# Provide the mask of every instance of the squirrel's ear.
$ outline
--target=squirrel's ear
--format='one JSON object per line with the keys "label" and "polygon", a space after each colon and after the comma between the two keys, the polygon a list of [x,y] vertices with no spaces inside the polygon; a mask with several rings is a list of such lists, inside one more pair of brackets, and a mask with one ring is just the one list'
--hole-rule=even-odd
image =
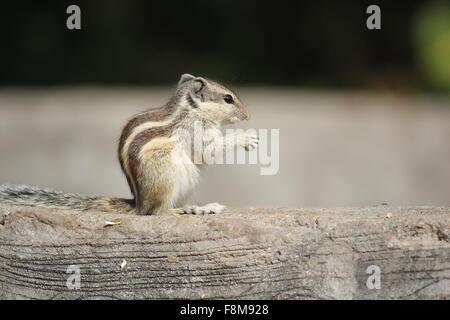
{"label": "squirrel's ear", "polygon": [[199,93],[205,86],[206,84],[206,80],[204,78],[200,77],[196,77],[194,80],[193,85],[193,90],[195,93]]}
{"label": "squirrel's ear", "polygon": [[185,82],[191,80],[195,78],[193,75],[189,74],[183,74],[180,79],[178,83],[178,85],[180,85]]}

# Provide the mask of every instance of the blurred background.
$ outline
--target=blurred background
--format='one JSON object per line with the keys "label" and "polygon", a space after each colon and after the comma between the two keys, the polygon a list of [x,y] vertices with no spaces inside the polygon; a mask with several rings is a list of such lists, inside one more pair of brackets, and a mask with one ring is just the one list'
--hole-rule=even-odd
{"label": "blurred background", "polygon": [[[450,1],[277,1],[189,1],[183,2],[117,1],[96,0],[92,1],[38,1],[3,3],[0,17],[0,183],[28,184],[72,192],[130,197],[126,181],[120,170],[116,150],[121,128],[133,114],[166,103],[182,72],[205,76],[222,82],[234,89],[251,110],[252,120],[234,127],[280,129],[279,174],[261,177],[259,165],[218,165],[207,169],[190,202],[217,202],[233,206],[265,206],[320,207],[372,205],[450,205]],[[81,30],[68,30],[66,8],[74,3],[81,8]],[[375,3],[381,8],[381,30],[368,30],[366,8]]]}

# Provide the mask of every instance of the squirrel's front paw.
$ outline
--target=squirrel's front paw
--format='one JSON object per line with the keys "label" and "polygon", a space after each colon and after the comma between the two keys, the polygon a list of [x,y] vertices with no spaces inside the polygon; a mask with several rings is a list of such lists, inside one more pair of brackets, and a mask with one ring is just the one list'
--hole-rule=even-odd
{"label": "squirrel's front paw", "polygon": [[238,137],[239,145],[243,146],[244,147],[246,151],[250,151],[254,149],[258,146],[259,141],[259,137],[256,134],[252,133],[243,133],[245,134],[240,134]]}

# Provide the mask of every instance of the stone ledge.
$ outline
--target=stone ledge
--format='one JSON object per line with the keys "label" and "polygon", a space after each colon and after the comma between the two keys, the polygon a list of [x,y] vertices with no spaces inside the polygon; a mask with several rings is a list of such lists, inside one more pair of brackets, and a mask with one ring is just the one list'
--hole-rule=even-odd
{"label": "stone ledge", "polygon": [[[242,208],[232,209],[220,215],[196,216],[138,216],[92,212],[81,212],[0,205],[0,299],[88,299],[95,298],[118,299],[389,299],[450,299],[450,207],[379,207],[315,209],[271,208]],[[69,290],[66,284],[71,274],[66,271],[72,264],[80,269],[80,289]],[[367,287],[368,269],[372,264],[380,269],[380,289]],[[109,226],[107,221],[121,223]]]}

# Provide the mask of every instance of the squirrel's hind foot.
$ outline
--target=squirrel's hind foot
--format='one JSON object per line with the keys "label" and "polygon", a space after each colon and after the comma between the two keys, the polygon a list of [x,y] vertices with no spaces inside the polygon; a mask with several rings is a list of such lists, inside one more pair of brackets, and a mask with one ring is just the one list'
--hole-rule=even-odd
{"label": "squirrel's hind foot", "polygon": [[182,208],[174,209],[174,213],[179,214],[193,214],[197,215],[214,214],[222,213],[226,208],[225,206],[218,203],[211,203],[203,206],[189,205],[186,206]]}

